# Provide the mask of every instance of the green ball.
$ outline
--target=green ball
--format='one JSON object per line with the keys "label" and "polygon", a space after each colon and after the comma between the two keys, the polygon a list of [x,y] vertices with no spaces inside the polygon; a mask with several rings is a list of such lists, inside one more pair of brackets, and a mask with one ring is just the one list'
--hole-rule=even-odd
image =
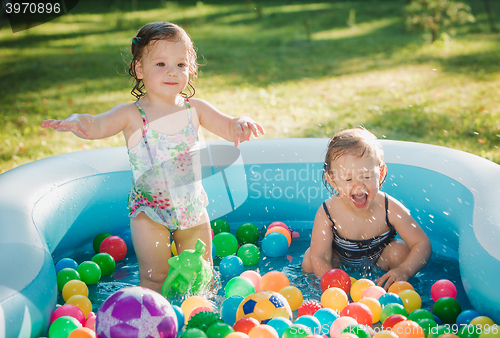
{"label": "green ball", "polygon": [[179,337],[181,338],[208,338],[206,334],[201,330],[196,328],[189,328],[191,329],[186,329],[184,333]]}
{"label": "green ball", "polygon": [[243,245],[239,248],[237,252],[237,256],[242,260],[244,266],[246,266],[255,265],[259,263],[261,256],[261,254],[259,248],[254,244],[252,244],[248,243]]}
{"label": "green ball", "polygon": [[227,282],[225,288],[225,297],[228,298],[232,296],[238,296],[245,297],[255,292],[255,287],[252,281],[245,277],[238,276],[234,277]]}
{"label": "green ball", "polygon": [[260,234],[258,227],[255,224],[251,223],[245,223],[241,225],[237,229],[236,233],[236,237],[239,242],[240,243],[244,244],[249,243],[255,243],[258,241]]}
{"label": "green ball", "polygon": [[90,261],[84,261],[78,266],[77,271],[80,275],[81,279],[84,283],[88,285],[97,284],[99,281],[101,277],[101,271],[100,267],[96,262]]}
{"label": "green ball", "polygon": [[416,309],[411,312],[408,316],[408,319],[414,321],[418,323],[419,320],[424,319],[430,319],[434,321],[434,317],[430,311],[425,309],[419,308],[421,309]]}
{"label": "green ball", "polygon": [[220,323],[215,323],[210,326],[207,331],[206,334],[208,338],[223,338],[230,334],[230,333],[234,332],[234,329],[230,326],[228,324],[222,323],[218,322]]}
{"label": "green ball", "polygon": [[422,328],[424,332],[426,337],[429,335],[432,330],[437,330],[438,325],[436,321],[433,319],[426,318],[422,318],[415,321]]}
{"label": "green ball", "polygon": [[427,336],[427,338],[437,338],[440,336],[444,334],[448,334],[452,333],[451,326],[449,325],[439,325],[430,328],[429,333]]}
{"label": "green ball", "polygon": [[101,270],[101,275],[104,276],[108,276],[112,275],[115,270],[116,265],[115,260],[110,254],[106,253],[99,253],[95,255],[94,255],[92,259],[91,260],[99,265],[99,266]]}
{"label": "green ball", "polygon": [[53,321],[50,326],[48,334],[49,338],[67,338],[71,332],[78,328],[82,328],[82,325],[77,319],[70,316],[61,316]]}
{"label": "green ball", "polygon": [[382,323],[390,316],[396,314],[402,315],[406,317],[408,315],[405,309],[402,304],[396,303],[389,303],[383,308],[381,313],[380,316],[380,322]]}
{"label": "green ball", "polygon": [[355,335],[360,338],[371,338],[371,336],[370,332],[366,329],[364,325],[357,324],[355,325],[350,325],[344,328],[342,332],[345,333],[351,333]]}
{"label": "green ball", "polygon": [[292,324],[292,325],[285,329],[283,333],[282,338],[304,338],[308,336],[311,329],[306,326],[302,324]]}
{"label": "green ball", "polygon": [[79,273],[75,270],[71,268],[65,268],[61,270],[60,270],[57,275],[57,285],[59,290],[62,291],[62,290],[64,286],[68,281],[76,279],[77,280],[81,280]]}
{"label": "green ball", "polygon": [[96,254],[100,252],[100,246],[103,240],[108,237],[112,236],[111,234],[107,233],[100,233],[94,238],[93,243],[93,248]]}
{"label": "green ball", "polygon": [[221,219],[212,220],[210,224],[214,234],[214,236],[220,233],[225,232],[230,232],[230,228],[229,223],[225,220]]}
{"label": "green ball", "polygon": [[480,334],[483,331],[481,327],[476,325],[468,324],[470,325],[463,326],[456,335],[460,337],[461,338],[478,338]]}
{"label": "green ball", "polygon": [[438,317],[442,322],[446,324],[450,324],[455,323],[458,316],[461,312],[461,307],[458,301],[451,297],[442,297],[437,300],[433,305],[432,309],[432,313]]}
{"label": "green ball", "polygon": [[238,242],[235,236],[228,232],[221,232],[214,236],[213,241],[214,246],[215,244],[217,256],[222,258],[227,256],[236,254],[238,247]]}

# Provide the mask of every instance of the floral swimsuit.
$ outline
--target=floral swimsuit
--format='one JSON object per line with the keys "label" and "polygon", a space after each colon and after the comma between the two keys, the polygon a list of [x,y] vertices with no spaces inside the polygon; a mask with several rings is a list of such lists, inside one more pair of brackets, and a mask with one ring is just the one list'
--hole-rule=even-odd
{"label": "floral swimsuit", "polygon": [[133,175],[133,186],[129,195],[128,208],[130,217],[136,217],[140,212],[144,212],[150,219],[164,225],[171,230],[184,229],[194,226],[199,220],[204,209],[208,204],[208,199],[201,182],[201,168],[199,152],[199,140],[197,131],[192,122],[192,115],[189,101],[185,100],[188,113],[189,123],[185,128],[174,135],[169,135],[161,133],[149,128],[146,114],[138,102],[135,103],[142,117],[143,125],[142,138],[138,145],[128,151],[130,163]]}

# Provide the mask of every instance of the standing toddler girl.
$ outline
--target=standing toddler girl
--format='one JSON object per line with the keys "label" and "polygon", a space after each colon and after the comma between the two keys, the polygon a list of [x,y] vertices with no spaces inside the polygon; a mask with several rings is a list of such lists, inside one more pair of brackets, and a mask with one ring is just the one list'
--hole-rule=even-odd
{"label": "standing toddler girl", "polygon": [[80,138],[89,139],[101,139],[123,132],[125,138],[134,180],[128,203],[132,239],[139,266],[140,285],[159,291],[168,274],[169,267],[168,260],[171,256],[170,237],[171,232],[179,253],[187,249],[194,249],[198,237],[206,244],[205,259],[212,263],[212,248],[210,224],[206,208],[208,200],[201,183],[201,167],[199,161],[199,143],[198,130],[200,125],[217,135],[237,145],[241,142],[264,133],[262,126],[247,117],[231,117],[220,112],[206,101],[191,98],[194,94],[193,84],[197,76],[196,52],[189,36],[180,26],[166,22],[154,22],[143,26],[132,40],[131,49],[133,58],[128,72],[135,79],[135,85],[131,93],[137,98],[136,102],[117,105],[106,112],[95,116],[88,114],[73,114],[62,120],[44,120],[41,127],[48,127],[58,131],[69,131]]}

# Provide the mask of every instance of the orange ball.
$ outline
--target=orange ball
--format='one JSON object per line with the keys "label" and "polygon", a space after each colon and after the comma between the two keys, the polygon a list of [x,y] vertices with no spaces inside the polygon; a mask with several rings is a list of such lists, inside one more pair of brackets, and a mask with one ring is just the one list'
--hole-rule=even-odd
{"label": "orange ball", "polygon": [[193,310],[194,310],[199,307],[206,307],[212,310],[212,306],[208,300],[201,296],[194,295],[184,300],[182,304],[181,303],[181,308],[184,314],[185,318],[185,323],[187,326],[187,323]]}
{"label": "orange ball", "polygon": [[248,338],[250,337],[246,334],[242,332],[233,332],[231,333],[224,338]]}
{"label": "orange ball", "polygon": [[271,291],[278,292],[285,287],[291,285],[286,275],[281,272],[277,271],[271,271],[262,276],[260,283],[260,291],[267,291],[265,290]]}
{"label": "orange ball", "polygon": [[268,230],[267,231],[265,235],[266,235],[273,232],[277,232],[282,234],[286,237],[288,242],[288,246],[290,246],[291,242],[291,236],[289,231],[281,227],[274,227]]}
{"label": "orange ball", "polygon": [[413,290],[414,292],[414,288],[409,282],[403,281],[398,281],[396,282],[395,282],[389,287],[388,292],[394,293],[399,295],[400,292],[404,290]]}
{"label": "orange ball", "polygon": [[287,286],[283,288],[278,292],[286,298],[289,304],[292,311],[298,310],[301,305],[302,305],[303,299],[303,295],[301,291],[297,287],[293,286]]}
{"label": "orange ball", "polygon": [[421,326],[415,322],[410,320],[404,320],[397,323],[392,327],[392,331],[396,333],[397,334],[399,338],[425,338],[425,334]]}
{"label": "orange ball", "polygon": [[68,338],[96,338],[96,333],[92,330],[91,329],[86,327],[81,327],[83,328],[78,328],[73,331],[69,334]]}
{"label": "orange ball", "polygon": [[335,287],[331,287],[323,292],[321,296],[321,303],[323,307],[332,309],[337,312],[341,312],[349,303],[347,295],[342,288]]}
{"label": "orange ball", "polygon": [[84,313],[85,317],[85,319],[87,319],[90,312],[92,312],[92,304],[90,300],[86,297],[82,295],[72,295],[66,302],[66,304],[71,304],[77,306]]}
{"label": "orange ball", "polygon": [[372,281],[367,279],[361,278],[351,285],[350,294],[353,301],[356,302],[360,300],[361,299],[364,292],[367,288],[371,286],[375,286],[375,283]]}
{"label": "orange ball", "polygon": [[361,303],[367,306],[370,310],[372,314],[372,320],[373,324],[379,321],[382,310],[382,308],[378,299],[371,297],[363,297],[362,299],[357,302]]}
{"label": "orange ball", "polygon": [[275,329],[268,325],[262,324],[253,328],[249,331],[248,336],[250,338],[280,338],[279,335]]}

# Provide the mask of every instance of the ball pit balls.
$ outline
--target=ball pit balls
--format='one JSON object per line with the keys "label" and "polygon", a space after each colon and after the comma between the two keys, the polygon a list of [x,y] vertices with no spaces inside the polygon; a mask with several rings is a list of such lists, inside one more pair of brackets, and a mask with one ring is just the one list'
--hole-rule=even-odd
{"label": "ball pit balls", "polygon": [[246,297],[251,294],[255,292],[255,287],[253,283],[249,278],[240,276],[236,276],[229,280],[226,284],[224,289],[225,293],[225,297],[228,298],[234,296],[239,296]]}
{"label": "ball pit balls", "polygon": [[82,324],[76,319],[72,317],[68,316],[63,316],[56,319],[51,323],[48,334],[50,338],[67,338],[71,332],[78,328],[82,328]]}
{"label": "ball pit balls", "polygon": [[268,325],[274,328],[277,332],[280,338],[281,336],[282,338],[283,333],[286,329],[292,325],[292,321],[286,318],[280,317],[275,317],[277,318],[273,318],[266,323],[266,325]]}
{"label": "ball pit balls", "polygon": [[358,302],[363,304],[367,306],[370,310],[372,314],[373,319],[372,320],[372,324],[377,323],[380,319],[382,308],[378,300],[374,298],[370,297],[363,297],[362,299],[358,301]]}
{"label": "ball pit balls", "polygon": [[197,314],[201,312],[213,312],[211,308],[204,306],[200,306],[202,307],[197,307],[192,310],[188,319],[188,324],[191,319],[192,318]]}
{"label": "ball pit balls", "polygon": [[308,300],[301,305],[298,310],[298,317],[305,315],[313,315],[319,310],[323,307],[322,306],[321,304],[315,300]]}
{"label": "ball pit balls", "polygon": [[344,307],[344,309],[340,312],[340,316],[348,316],[354,318],[358,324],[364,325],[371,326],[373,322],[373,317],[371,311],[368,306],[362,303],[356,302],[358,303],[351,303]]}
{"label": "ball pit balls", "polygon": [[272,222],[267,228],[268,230],[273,228],[276,227],[280,227],[285,229],[290,232],[291,232],[290,228],[284,223],[279,221],[274,221],[276,222]]}
{"label": "ball pit balls", "polygon": [[414,292],[414,288],[409,282],[403,281],[396,281],[389,287],[388,292],[394,293],[399,295],[400,292],[404,290],[413,290]]}
{"label": "ball pit balls", "polygon": [[261,249],[264,255],[270,257],[281,257],[286,255],[288,251],[288,241],[286,237],[282,234],[277,232],[274,232],[269,234],[264,237],[261,243]]}
{"label": "ball pit balls", "polygon": [[403,306],[404,305],[402,300],[401,299],[397,294],[389,292],[387,292],[378,298],[379,301],[382,307],[384,307],[389,304],[394,303],[395,303],[399,304]]}
{"label": "ball pit balls", "polygon": [[234,330],[234,329],[226,323],[218,322],[211,325],[206,332],[208,338],[209,337],[225,337],[229,334],[235,331]]}
{"label": "ball pit balls", "polygon": [[470,323],[473,319],[479,316],[481,314],[474,310],[463,310],[457,317],[456,322],[459,326],[462,325],[466,325]]}
{"label": "ball pit balls", "polygon": [[88,297],[88,293],[89,294],[87,285],[83,282],[75,279],[76,280],[71,280],[67,282],[64,286],[62,290],[62,294],[64,301],[67,301],[71,296],[76,295],[82,295],[86,297]]}
{"label": "ball pit balls", "polygon": [[134,286],[121,289],[106,299],[97,312],[96,331],[97,335],[101,338],[105,338],[118,337],[125,333],[132,336],[132,332],[138,336],[145,336],[150,335],[154,337],[176,338],[178,333],[177,317],[174,310],[168,301],[158,293],[146,288]]}
{"label": "ball pit balls", "polygon": [[238,227],[236,233],[236,237],[239,243],[245,244],[250,243],[250,244],[254,244],[258,241],[260,234],[260,232],[258,228],[255,224],[251,223],[244,223]]}
{"label": "ball pit balls", "polygon": [[221,219],[217,219],[210,222],[211,228],[215,237],[217,234],[225,232],[229,233],[230,232],[230,228],[229,223],[225,220]]}
{"label": "ball pit balls", "polygon": [[248,333],[248,337],[251,338],[280,338],[280,337],[277,332],[273,327],[264,324],[258,326],[254,328]]}
{"label": "ball pit balls", "polygon": [[318,310],[314,313],[314,317],[315,317],[319,320],[322,329],[321,334],[329,335],[331,326],[334,321],[339,318],[339,316],[337,312],[331,309],[327,308],[323,308]]}
{"label": "ball pit balls", "polygon": [[237,332],[241,332],[247,334],[254,328],[260,325],[260,322],[256,319],[252,317],[244,317],[242,318],[237,320],[233,326],[233,329]]}
{"label": "ball pit balls", "polygon": [[404,316],[399,314],[395,314],[388,317],[384,320],[382,324],[384,329],[392,329],[394,325],[400,322],[400,321],[407,320],[407,317]]}
{"label": "ball pit balls", "polygon": [[108,237],[113,236],[109,233],[101,233],[96,236],[95,237],[93,241],[93,248],[96,254],[100,252],[100,247],[103,240]]}
{"label": "ball pit balls", "polygon": [[127,253],[127,246],[124,240],[117,236],[109,236],[103,240],[100,246],[100,252],[104,252],[109,254],[117,261],[124,259]]}
{"label": "ball pit balls", "polygon": [[78,328],[73,331],[69,334],[68,338],[96,338],[95,330],[94,332],[92,329],[85,327],[81,327],[83,328]]}
{"label": "ball pit balls", "polygon": [[397,334],[389,330],[382,330],[375,334],[372,338],[399,338]]}
{"label": "ball pit balls", "polygon": [[73,280],[81,280],[79,273],[75,270],[71,268],[65,268],[58,272],[57,274],[57,285],[59,290],[62,291],[63,288],[68,281]]}
{"label": "ball pit balls", "polygon": [[456,298],[457,292],[457,290],[454,284],[450,281],[445,279],[442,279],[437,281],[432,285],[431,290],[431,296],[433,301],[436,302],[439,298],[446,297]]}
{"label": "ball pit balls", "polygon": [[221,317],[223,321],[231,326],[235,324],[236,320],[236,314],[238,307],[241,303],[243,301],[244,297],[240,296],[233,296],[228,298],[227,298],[222,302],[220,310]]}
{"label": "ball pit balls", "polygon": [[246,277],[251,280],[254,285],[255,291],[255,292],[259,292],[260,290],[260,282],[262,278],[260,274],[257,272],[253,270],[246,270],[239,276],[244,277]]}
{"label": "ball pit balls", "polygon": [[178,328],[179,333],[182,329],[184,325],[185,321],[184,313],[180,307],[176,305],[171,305],[174,310],[177,318]]}
{"label": "ball pit balls", "polygon": [[356,325],[350,325],[344,328],[341,335],[342,337],[346,333],[350,334],[349,333],[354,335],[354,337],[363,338],[371,338],[371,335],[366,326],[358,324],[354,324]]}
{"label": "ball pit balls", "polygon": [[199,307],[206,307],[212,310],[212,305],[205,298],[201,296],[193,295],[184,300],[180,306],[184,314],[185,320],[185,324],[187,324],[193,310]]}
{"label": "ball pit balls", "polygon": [[[195,328],[199,329],[206,332],[210,326],[214,324],[222,321],[219,315],[211,311],[202,311],[192,315],[189,319],[187,324],[186,329]],[[192,313],[196,312],[195,308]]]}
{"label": "ball pit balls", "polygon": [[255,244],[247,243],[248,244],[244,244],[238,249],[237,254],[237,255],[242,261],[244,266],[249,266],[258,264],[260,260],[261,256],[260,250],[259,249]]}
{"label": "ball pit balls", "polygon": [[374,298],[378,300],[380,297],[386,293],[386,290],[383,288],[379,286],[375,285],[376,286],[371,286],[365,289],[365,290],[362,295],[362,298],[366,297],[370,297]]}
{"label": "ball pit balls", "polygon": [[288,244],[289,247],[291,244],[291,235],[289,231],[288,230],[281,227],[273,227],[275,228],[268,229],[266,232],[265,236],[269,235],[271,233],[275,232],[280,233],[286,237]]}
{"label": "ball pit balls", "polygon": [[81,309],[86,318],[88,318],[88,314],[92,311],[92,304],[90,300],[86,297],[82,295],[72,295],[66,302],[66,304],[71,304],[76,306],[80,309]]}
{"label": "ball pit balls", "polygon": [[283,317],[292,320],[292,311],[286,299],[280,293],[269,291],[261,291],[256,293],[251,294],[244,299],[238,308],[236,318],[238,320],[244,317],[251,317],[257,320],[262,324],[266,324],[271,319],[277,317]]}
{"label": "ball pit balls", "polygon": [[336,287],[331,287],[325,290],[321,296],[321,303],[323,307],[331,309],[340,313],[349,302],[348,297],[346,293],[342,288]]}
{"label": "ball pit balls", "polygon": [[330,328],[330,337],[333,338],[338,337],[343,332],[344,328],[345,328],[351,325],[356,325],[357,323],[355,319],[351,317],[347,316],[343,316],[345,317],[340,317],[333,322]]}
{"label": "ball pit balls", "polygon": [[79,274],[81,279],[85,284],[90,285],[97,284],[101,277],[101,271],[100,267],[96,262],[90,261],[84,261],[78,266],[77,271]]}
{"label": "ball pit balls", "polygon": [[104,276],[108,276],[112,275],[115,270],[116,266],[115,260],[110,254],[106,253],[102,252],[104,253],[98,253],[92,257],[91,261],[92,261],[98,264],[101,270],[101,275]]}
{"label": "ball pit balls", "polygon": [[219,271],[222,277],[228,279],[238,276],[243,272],[244,268],[244,266],[242,260],[237,256],[233,255],[229,255],[221,259],[219,266]]}
{"label": "ball pit balls", "polygon": [[213,239],[213,243],[216,248],[217,256],[222,258],[227,256],[236,254],[238,249],[238,242],[235,236],[228,232],[221,232],[216,234]]}
{"label": "ball pit balls", "polygon": [[340,269],[331,269],[324,274],[321,279],[320,285],[323,292],[332,287],[336,287],[341,288],[347,295],[351,288],[351,280],[348,274],[344,271]]}
{"label": "ball pit balls", "polygon": [[286,298],[289,304],[292,311],[298,310],[301,305],[303,301],[303,296],[301,291],[297,287],[288,285],[282,288],[279,292],[282,295]]}
{"label": "ball pit balls", "polygon": [[403,305],[396,303],[391,303],[386,305],[385,305],[382,310],[380,317],[380,321],[383,323],[389,316],[397,314],[407,317],[407,313]]}
{"label": "ball pit balls", "polygon": [[415,310],[421,308],[422,302],[420,295],[419,295],[416,291],[412,290],[407,289],[409,290],[404,290],[400,291],[398,295],[399,295],[408,314],[409,314]]}
{"label": "ball pit balls", "polygon": [[55,266],[56,274],[60,271],[65,268],[70,268],[75,270],[78,268],[78,264],[74,259],[68,258],[63,258],[57,262]]}
{"label": "ball pit balls", "polygon": [[392,329],[398,336],[400,338],[425,338],[425,335],[423,330],[417,323],[410,320],[405,320],[395,324]]}
{"label": "ball pit balls", "polygon": [[235,332],[237,331],[233,332],[226,336],[225,338],[248,338],[250,337],[246,334],[242,332]]}
{"label": "ball pit balls", "polygon": [[76,306],[72,304],[66,304],[57,308],[53,313],[51,317],[51,323],[55,321],[56,319],[61,317],[66,316],[72,317],[78,320],[82,326],[85,325],[85,316],[82,310]]}
{"label": "ball pit balls", "polygon": [[321,324],[319,320],[315,317],[311,315],[305,315],[298,317],[294,322],[294,324],[301,324],[307,327],[308,327],[309,331],[316,334],[321,332]]}
{"label": "ball pit balls", "polygon": [[408,319],[413,321],[417,322],[423,319],[429,319],[434,320],[434,316],[433,315],[429,310],[425,309],[417,309],[413,311],[408,315]]}
{"label": "ball pit balls", "polygon": [[186,331],[179,337],[182,338],[208,338],[204,331],[201,330],[196,328],[189,328],[191,329],[186,329]]}
{"label": "ball pit balls", "polygon": [[85,327],[92,329],[95,333],[95,326],[96,316],[94,312],[90,312],[84,326]]}
{"label": "ball pit balls", "polygon": [[285,330],[282,336],[282,338],[304,338],[308,336],[309,334],[309,329],[307,326],[300,324],[293,324]]}
{"label": "ball pit balls", "polygon": [[351,285],[350,294],[353,301],[355,302],[359,301],[362,297],[364,292],[367,288],[371,286],[375,286],[374,282],[370,280],[362,278],[358,279],[356,282]]}
{"label": "ball pit balls", "polygon": [[270,271],[263,276],[262,277],[260,283],[260,290],[264,291],[265,290],[276,292],[278,292],[285,287],[290,285],[289,279],[284,273],[277,271]]}
{"label": "ball pit balls", "polygon": [[458,316],[461,312],[461,307],[458,301],[451,297],[444,297],[437,299],[432,308],[432,313],[439,318],[442,322],[447,324],[451,323],[455,323]]}

